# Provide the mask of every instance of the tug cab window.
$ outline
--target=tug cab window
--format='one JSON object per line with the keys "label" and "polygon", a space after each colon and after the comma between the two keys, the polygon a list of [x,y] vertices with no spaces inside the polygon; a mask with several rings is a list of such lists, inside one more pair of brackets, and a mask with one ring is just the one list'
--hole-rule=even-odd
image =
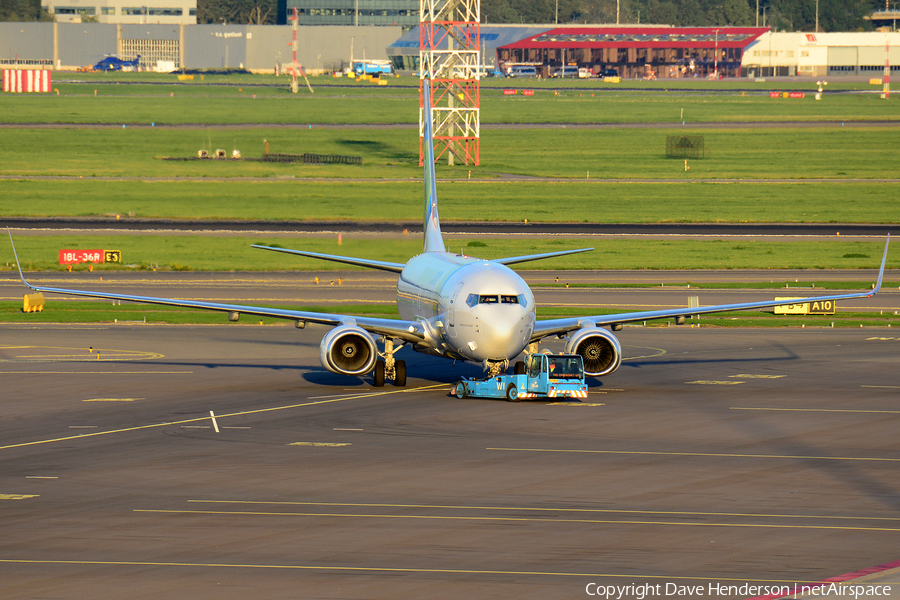
{"label": "tug cab window", "polygon": [[541,371],[542,363],[544,357],[543,355],[533,354],[529,359],[527,374],[530,377],[538,377]]}
{"label": "tug cab window", "polygon": [[582,361],[581,357],[563,357],[549,356],[549,370],[551,378],[562,379],[577,379],[581,378],[583,372]]}

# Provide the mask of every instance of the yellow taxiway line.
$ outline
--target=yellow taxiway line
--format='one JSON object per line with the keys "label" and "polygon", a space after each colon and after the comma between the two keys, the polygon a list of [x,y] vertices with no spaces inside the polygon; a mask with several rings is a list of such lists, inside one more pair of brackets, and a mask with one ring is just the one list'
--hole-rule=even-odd
{"label": "yellow taxiway line", "polygon": [[[138,431],[210,420],[210,416],[203,416],[189,419],[144,425],[127,428],[62,437],[0,446],[1,450],[39,445],[128,432]],[[216,415],[217,419],[293,409],[310,406],[331,403],[354,399],[375,397],[393,394],[407,393],[439,387],[446,387],[448,384],[437,384],[415,388],[392,390],[362,394],[352,396],[301,403],[284,406],[266,408]]]}
{"label": "yellow taxiway line", "polygon": [[503,451],[532,452],[596,454],[627,455],[672,456],[707,457],[744,458],[815,460],[877,461],[890,462],[900,462],[900,458],[864,457],[812,456],[796,455],[780,455],[721,453],[677,452],[636,451],[598,450],[557,449],[523,448],[486,448],[486,450]]}

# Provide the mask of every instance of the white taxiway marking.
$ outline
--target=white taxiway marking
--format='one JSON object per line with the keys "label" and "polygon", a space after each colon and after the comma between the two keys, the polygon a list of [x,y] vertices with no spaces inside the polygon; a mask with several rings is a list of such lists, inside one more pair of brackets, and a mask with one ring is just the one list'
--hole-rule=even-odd
{"label": "white taxiway marking", "polygon": [[54,476],[26,476],[27,479],[58,479],[58,477]]}
{"label": "white taxiway marking", "polygon": [[359,428],[335,428],[332,430],[337,431],[364,431],[363,429]]}
{"label": "white taxiway marking", "polygon": [[218,433],[220,432],[214,413],[214,411],[210,410],[210,415],[215,432]]}

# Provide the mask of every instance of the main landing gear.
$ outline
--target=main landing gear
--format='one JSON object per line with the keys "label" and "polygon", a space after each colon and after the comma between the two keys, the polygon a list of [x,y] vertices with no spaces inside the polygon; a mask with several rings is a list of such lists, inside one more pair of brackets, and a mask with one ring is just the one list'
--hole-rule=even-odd
{"label": "main landing gear", "polygon": [[383,387],[386,379],[393,380],[395,386],[400,387],[406,386],[407,379],[406,364],[404,360],[395,360],[394,355],[404,344],[394,348],[394,340],[388,338],[383,338],[384,346],[384,352],[379,354],[383,359],[376,360],[373,372],[373,387]]}

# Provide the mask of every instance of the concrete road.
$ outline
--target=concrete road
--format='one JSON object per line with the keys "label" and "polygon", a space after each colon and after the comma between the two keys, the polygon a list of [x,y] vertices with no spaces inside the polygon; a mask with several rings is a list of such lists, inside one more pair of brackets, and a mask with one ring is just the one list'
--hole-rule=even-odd
{"label": "concrete road", "polygon": [[[893,330],[744,330],[627,328],[619,334],[627,357],[620,371],[592,385],[587,403],[506,402],[449,397],[450,385],[461,375],[475,375],[478,368],[408,353],[410,387],[372,389],[367,380],[330,375],[317,362],[318,345],[325,328],[278,326],[0,326],[0,506],[0,596],[7,598],[576,598],[599,586],[659,586],[660,597],[676,586],[701,586],[705,596],[734,598],[762,595],[739,586],[793,586],[900,560],[900,447],[899,440],[900,336]],[[639,598],[632,587],[622,598]]]}

